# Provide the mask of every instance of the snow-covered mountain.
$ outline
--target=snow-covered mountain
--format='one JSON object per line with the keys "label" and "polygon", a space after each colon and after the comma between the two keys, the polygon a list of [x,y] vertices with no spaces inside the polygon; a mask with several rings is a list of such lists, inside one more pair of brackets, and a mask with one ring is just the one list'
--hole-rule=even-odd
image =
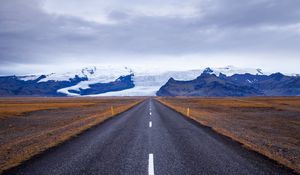
{"label": "snow-covered mountain", "polygon": [[61,77],[65,78],[70,77],[68,78],[73,77],[77,75],[80,77],[86,77],[87,79],[86,81],[82,81],[77,84],[73,86],[63,88],[58,90],[57,92],[65,94],[69,96],[79,96],[79,94],[78,93],[74,93],[74,91],[78,91],[81,89],[89,89],[91,85],[99,83],[107,83],[112,82],[116,80],[120,77],[129,75],[133,73],[132,70],[126,67],[121,68],[105,67],[98,69],[97,67],[93,67],[91,68],[85,68],[80,71],[74,72],[76,73],[70,72],[61,76],[60,75],[50,76],[45,79],[39,80],[42,81],[48,81],[52,79],[61,79]]}
{"label": "snow-covered mountain", "polygon": [[87,81],[92,83],[97,82],[95,83],[101,82],[105,83],[110,82],[116,80],[119,76],[123,75],[127,75],[133,72],[132,71],[132,70],[126,67],[116,68],[108,66],[109,67],[99,67],[101,68],[93,67],[80,69],[70,72],[68,72],[60,74],[54,73],[47,75],[46,74],[46,78],[40,80],[39,82],[45,82],[53,80],[54,81],[67,81],[71,78],[77,76],[81,78],[85,77],[89,80]]}
{"label": "snow-covered mountain", "polygon": [[186,81],[193,80],[203,73],[212,74],[219,76],[231,76],[236,74],[269,75],[268,73],[264,73],[261,69],[243,69],[232,66],[222,67],[224,68],[210,68],[194,70],[180,71],[165,71],[147,70],[133,69],[126,67],[121,67],[107,66],[105,67],[93,67],[80,69],[64,73],[53,73],[45,75],[10,76],[0,77],[0,81],[2,85],[0,92],[1,96],[22,95],[53,96],[149,96],[156,95],[157,92],[171,77],[179,81]]}
{"label": "snow-covered mountain", "polygon": [[235,74],[228,76],[221,74],[218,76],[210,73],[214,72],[210,69],[206,69],[202,74],[195,79],[188,81],[180,81],[170,78],[167,83],[163,85],[157,93],[157,95],[162,96],[212,96],[216,97],[217,96],[221,97],[228,96],[299,96],[300,92],[300,76],[287,76],[280,73],[274,73],[270,75],[263,75],[262,73],[254,75],[249,73],[243,74]]}

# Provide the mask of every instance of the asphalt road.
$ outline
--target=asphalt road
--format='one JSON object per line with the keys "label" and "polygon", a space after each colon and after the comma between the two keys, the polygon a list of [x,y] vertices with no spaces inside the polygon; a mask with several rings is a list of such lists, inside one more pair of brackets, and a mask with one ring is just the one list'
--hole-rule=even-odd
{"label": "asphalt road", "polygon": [[245,174],[257,175],[262,174],[293,174],[292,171],[252,151],[247,150],[237,143],[185,117],[154,100],[149,99],[130,110],[111,119],[93,128],[73,139],[34,158],[26,162],[22,165],[5,173],[8,174],[43,175],[85,175],[101,174],[144,175],[149,174],[166,175],[223,174],[236,174],[240,175]]}

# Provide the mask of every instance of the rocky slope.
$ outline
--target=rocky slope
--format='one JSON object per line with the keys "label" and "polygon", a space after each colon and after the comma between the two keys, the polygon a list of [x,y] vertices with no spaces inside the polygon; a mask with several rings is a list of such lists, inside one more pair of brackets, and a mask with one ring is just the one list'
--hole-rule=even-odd
{"label": "rocky slope", "polygon": [[225,75],[221,73],[219,76],[210,73],[212,72],[207,68],[200,76],[193,80],[189,81],[180,81],[170,78],[166,84],[161,87],[157,94],[159,96],[296,96],[300,95],[300,76],[287,76],[280,73],[276,73],[269,75],[255,74],[257,75],[249,74],[250,73],[242,74],[236,74],[229,76]]}

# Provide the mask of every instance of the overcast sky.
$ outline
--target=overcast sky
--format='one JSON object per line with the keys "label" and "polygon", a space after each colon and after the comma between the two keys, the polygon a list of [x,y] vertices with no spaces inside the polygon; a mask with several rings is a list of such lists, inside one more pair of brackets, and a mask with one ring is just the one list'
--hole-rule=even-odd
{"label": "overcast sky", "polygon": [[93,65],[125,65],[131,67],[137,66],[170,70],[203,68],[208,66],[217,67],[232,65],[239,67],[248,67],[261,68],[267,71],[276,71],[300,73],[300,0],[294,0],[146,0],[1,0],[0,9],[0,75],[59,71]]}

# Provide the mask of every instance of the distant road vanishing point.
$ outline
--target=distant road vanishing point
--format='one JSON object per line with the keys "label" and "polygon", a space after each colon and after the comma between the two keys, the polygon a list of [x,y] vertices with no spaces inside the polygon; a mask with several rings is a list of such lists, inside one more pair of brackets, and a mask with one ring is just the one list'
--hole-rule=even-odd
{"label": "distant road vanishing point", "polygon": [[210,129],[195,122],[170,109],[154,99],[150,98],[135,107],[89,130],[65,143],[47,151],[25,162],[21,165],[6,172],[3,174],[42,175],[107,175],[121,174],[124,175],[168,175],[223,174],[235,174],[240,175],[247,174],[251,175],[268,174],[295,174],[291,170],[259,154],[242,147],[239,143],[235,142],[228,138],[220,135]]}

